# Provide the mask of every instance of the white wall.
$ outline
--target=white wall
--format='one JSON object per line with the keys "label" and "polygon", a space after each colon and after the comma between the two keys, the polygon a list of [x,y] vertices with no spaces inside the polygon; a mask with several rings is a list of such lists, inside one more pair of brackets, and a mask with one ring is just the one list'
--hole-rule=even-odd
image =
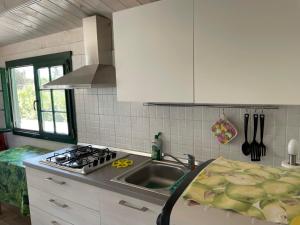
{"label": "white wall", "polygon": [[[223,109],[196,106],[192,107],[146,106],[139,103],[125,103],[116,101],[116,90],[112,88],[102,88],[100,89],[84,89],[75,91],[76,105],[76,112],[79,142],[84,142],[112,146],[146,152],[150,152],[153,136],[159,131],[163,131],[164,150],[178,156],[188,153],[194,154],[198,160],[205,160],[222,155],[228,158],[245,161],[250,160],[241,153],[241,145],[243,141],[243,115],[246,109],[225,109],[226,116],[237,126],[240,134],[230,145],[219,145],[211,134],[210,127],[218,118]],[[73,65],[74,69],[84,65],[84,54],[82,38],[82,28],[43,37],[33,40],[23,42],[0,48],[0,62],[3,67],[6,61],[15,59],[66,51],[73,51]],[[265,142],[268,148],[267,154],[262,163],[270,165],[278,165],[287,156],[286,144],[291,137],[300,140],[300,107],[281,107],[277,110],[265,110],[266,117],[265,128]],[[54,149],[64,145],[63,144],[10,135],[8,141],[11,146],[16,146],[24,144],[30,144]],[[251,131],[248,139],[252,138]]]}

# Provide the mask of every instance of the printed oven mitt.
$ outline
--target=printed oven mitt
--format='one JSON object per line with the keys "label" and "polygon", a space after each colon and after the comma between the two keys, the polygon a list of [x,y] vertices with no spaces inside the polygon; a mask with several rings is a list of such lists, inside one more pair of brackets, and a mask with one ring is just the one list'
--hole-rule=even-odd
{"label": "printed oven mitt", "polygon": [[237,130],[234,125],[227,120],[224,115],[212,126],[212,128],[211,129],[214,135],[215,136],[216,136],[219,143],[222,144],[226,144],[233,140],[237,135],[238,134]]}

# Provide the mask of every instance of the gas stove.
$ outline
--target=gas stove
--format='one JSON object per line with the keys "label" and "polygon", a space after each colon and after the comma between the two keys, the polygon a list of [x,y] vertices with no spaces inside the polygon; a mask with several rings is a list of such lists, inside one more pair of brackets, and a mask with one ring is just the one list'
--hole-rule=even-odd
{"label": "gas stove", "polygon": [[86,146],[75,146],[62,150],[57,153],[53,153],[53,155],[48,157],[44,160],[40,161],[42,163],[50,166],[69,171],[83,174],[87,174],[102,167],[128,155],[128,154],[122,152],[118,152],[112,151],[108,148],[104,147],[100,148],[95,148],[90,145]]}

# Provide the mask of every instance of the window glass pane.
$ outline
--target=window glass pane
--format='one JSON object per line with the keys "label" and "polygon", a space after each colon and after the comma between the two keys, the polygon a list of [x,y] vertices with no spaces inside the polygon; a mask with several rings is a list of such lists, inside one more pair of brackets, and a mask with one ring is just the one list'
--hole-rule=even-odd
{"label": "window glass pane", "polygon": [[44,90],[40,92],[41,102],[41,107],[42,111],[52,111],[51,93],[51,91],[49,90]]}
{"label": "window glass pane", "polygon": [[66,113],[55,113],[56,132],[56,133],[61,134],[68,134],[69,132],[68,128],[67,115]]}
{"label": "window glass pane", "polygon": [[15,126],[18,128],[37,131],[39,130],[38,122],[37,111],[35,111],[33,106],[36,99],[34,80],[34,73],[33,66],[23,66],[25,67],[11,68],[12,84],[13,102],[13,106],[15,122]]}
{"label": "window glass pane", "polygon": [[44,67],[46,68],[42,68],[38,69],[39,82],[40,88],[41,89],[43,89],[43,85],[49,82],[49,71],[48,67]]}
{"label": "window glass pane", "polygon": [[63,70],[63,66],[61,65],[59,66],[55,66],[51,67],[51,79],[54,80],[58,78],[63,76],[64,74]]}
{"label": "window glass pane", "polygon": [[66,106],[65,91],[63,90],[53,90],[53,96],[54,106],[54,110],[57,111],[66,112]]}
{"label": "window glass pane", "polygon": [[53,133],[54,133],[54,126],[53,117],[52,113],[47,112],[43,112],[42,115],[43,124],[43,128],[44,132]]}

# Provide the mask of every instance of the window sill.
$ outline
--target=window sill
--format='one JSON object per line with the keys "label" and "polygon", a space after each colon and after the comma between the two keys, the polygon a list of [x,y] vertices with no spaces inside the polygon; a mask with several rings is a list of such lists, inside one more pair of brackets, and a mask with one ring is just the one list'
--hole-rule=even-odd
{"label": "window sill", "polygon": [[0,128],[0,133],[5,133],[13,131],[11,130],[13,129],[5,128]]}
{"label": "window sill", "polygon": [[42,134],[32,131],[23,130],[17,129],[13,129],[13,134],[15,135],[27,137],[39,139],[48,141],[52,141],[64,143],[71,144],[76,144],[77,142],[76,138],[69,136],[58,135],[52,134]]}

